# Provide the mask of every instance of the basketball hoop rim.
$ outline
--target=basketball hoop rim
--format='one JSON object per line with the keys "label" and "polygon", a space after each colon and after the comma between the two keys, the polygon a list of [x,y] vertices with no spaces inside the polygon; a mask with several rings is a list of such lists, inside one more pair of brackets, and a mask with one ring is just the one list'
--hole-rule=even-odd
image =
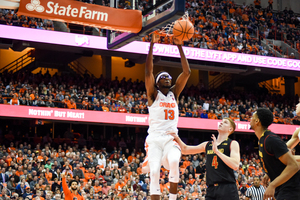
{"label": "basketball hoop rim", "polygon": [[187,11],[186,11],[184,15],[182,17],[175,21],[161,28],[161,30],[156,30],[149,34],[154,34],[165,37],[171,37],[175,36],[173,34],[173,28],[176,22],[176,21],[183,20],[189,20],[189,15]]}

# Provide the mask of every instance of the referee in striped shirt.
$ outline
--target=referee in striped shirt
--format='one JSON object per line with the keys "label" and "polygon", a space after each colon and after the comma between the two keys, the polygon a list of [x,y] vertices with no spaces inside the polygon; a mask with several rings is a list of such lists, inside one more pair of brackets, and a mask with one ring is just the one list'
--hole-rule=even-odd
{"label": "referee in striped shirt", "polygon": [[251,186],[251,187],[247,189],[246,194],[246,200],[263,200],[264,192],[265,194],[265,189],[260,183],[260,178],[258,176],[254,176],[253,182],[253,186]]}

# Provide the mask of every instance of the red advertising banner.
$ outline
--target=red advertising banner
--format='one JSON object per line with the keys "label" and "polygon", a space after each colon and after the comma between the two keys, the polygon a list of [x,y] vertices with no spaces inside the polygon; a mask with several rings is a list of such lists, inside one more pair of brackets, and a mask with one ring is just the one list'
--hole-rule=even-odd
{"label": "red advertising banner", "polygon": [[119,31],[126,32],[138,33],[142,28],[142,15],[141,11],[137,10],[133,10],[119,9],[103,6],[92,4],[88,4],[83,2],[71,0],[21,0],[19,10],[17,14],[22,15],[40,18],[66,22],[79,24],[113,30]]}
{"label": "red advertising banner", "polygon": [[[118,124],[129,125],[144,126],[148,126],[148,115],[140,114],[123,113],[107,112],[99,111],[77,110],[69,109],[47,108],[43,107],[21,106],[5,105],[1,104],[0,107],[0,116],[6,117],[23,118],[43,119],[48,120],[55,120],[72,121],[87,122],[109,124]],[[222,120],[216,120],[196,118],[192,118],[180,117],[179,119],[178,128],[200,130],[217,130],[219,124]],[[277,134],[292,135],[295,130],[300,127],[295,125],[272,124],[269,128],[272,131]],[[249,122],[244,122],[236,121],[236,132],[254,132],[248,128],[250,128]]]}

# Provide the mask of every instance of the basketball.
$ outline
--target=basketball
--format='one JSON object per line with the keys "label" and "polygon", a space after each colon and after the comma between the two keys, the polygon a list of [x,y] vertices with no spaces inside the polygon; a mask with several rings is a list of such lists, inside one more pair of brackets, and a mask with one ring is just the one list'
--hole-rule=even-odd
{"label": "basketball", "polygon": [[194,27],[192,23],[188,20],[177,20],[174,25],[173,29],[173,33],[174,37],[180,40],[185,41],[186,41],[192,38],[194,34]]}

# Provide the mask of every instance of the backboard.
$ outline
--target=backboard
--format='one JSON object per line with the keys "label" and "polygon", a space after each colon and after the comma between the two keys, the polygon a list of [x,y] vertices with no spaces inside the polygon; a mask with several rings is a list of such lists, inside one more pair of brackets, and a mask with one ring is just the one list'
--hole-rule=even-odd
{"label": "backboard", "polygon": [[[149,34],[154,31],[159,29],[177,20],[182,17],[185,13],[185,0],[159,0],[150,7],[146,9],[142,12],[143,17],[142,20],[143,21],[142,30],[138,33],[122,33],[114,31],[107,30],[107,49],[117,49],[135,40],[141,40],[141,38]],[[162,6],[166,7],[167,9],[162,11],[158,13],[156,9],[161,10]]]}

